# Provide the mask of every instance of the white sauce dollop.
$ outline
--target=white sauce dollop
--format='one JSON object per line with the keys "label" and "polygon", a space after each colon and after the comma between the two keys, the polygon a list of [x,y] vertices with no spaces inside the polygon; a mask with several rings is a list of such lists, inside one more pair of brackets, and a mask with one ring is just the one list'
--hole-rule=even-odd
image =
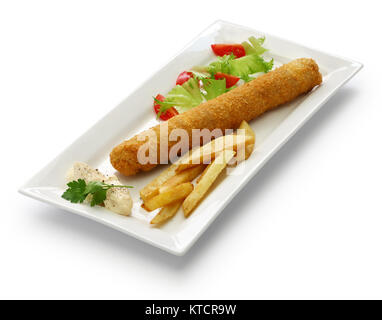
{"label": "white sauce dollop", "polygon": [[[109,184],[122,185],[116,176],[106,176],[100,172],[96,169],[94,169],[87,164],[82,162],[75,162],[68,172],[67,171],[66,180],[69,182],[74,180],[83,179],[87,183],[91,181],[98,181],[103,182]],[[105,207],[111,211],[123,215],[130,215],[133,203],[133,202],[128,189],[126,188],[112,188],[107,191],[106,198],[104,202]],[[91,196],[90,194],[85,201],[91,201]]]}

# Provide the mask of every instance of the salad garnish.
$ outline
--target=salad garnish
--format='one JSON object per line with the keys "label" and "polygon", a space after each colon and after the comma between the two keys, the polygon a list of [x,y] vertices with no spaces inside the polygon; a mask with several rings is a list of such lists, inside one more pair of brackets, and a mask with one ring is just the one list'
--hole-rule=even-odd
{"label": "salad garnish", "polygon": [[156,112],[157,116],[157,118],[159,118],[162,120],[166,121],[176,115],[179,114],[177,110],[173,107],[161,112],[160,109],[161,107],[160,103],[163,102],[164,102],[165,98],[163,95],[159,94],[154,98],[154,111]]}
{"label": "salad garnish", "polygon": [[267,51],[263,46],[266,37],[257,38],[251,36],[248,40],[240,44],[214,44],[210,46],[217,57],[216,61],[212,62],[207,66],[197,66],[188,71],[184,71],[178,76],[175,87],[165,96],[158,95],[154,99],[154,109],[157,114],[157,118],[167,120],[176,115],[182,113],[222,94],[235,88],[240,84],[240,80],[247,82],[253,80],[260,74],[269,72],[273,67],[273,59],[266,61],[261,55]]}
{"label": "salad garnish", "polygon": [[236,56],[237,59],[246,55],[245,47],[241,44],[212,44],[211,47],[215,55],[223,57],[223,56],[232,54]]}
{"label": "salad garnish", "polygon": [[186,82],[193,77],[193,73],[191,72],[185,71],[181,73],[180,73],[177,79],[176,84],[177,85],[181,85]]}

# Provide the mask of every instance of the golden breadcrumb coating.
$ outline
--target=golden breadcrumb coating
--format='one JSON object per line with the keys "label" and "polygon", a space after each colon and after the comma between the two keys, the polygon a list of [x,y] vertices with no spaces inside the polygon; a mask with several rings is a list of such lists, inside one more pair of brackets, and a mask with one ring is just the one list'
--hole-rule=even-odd
{"label": "golden breadcrumb coating", "polygon": [[[314,60],[305,58],[301,58],[286,64],[214,99],[208,101],[186,112],[176,116],[167,121],[169,134],[174,129],[179,128],[187,130],[190,139],[192,129],[207,129],[211,130],[218,129],[236,129],[244,119],[248,122],[265,112],[293,100],[300,95],[311,90],[322,82],[322,77]],[[137,136],[123,142],[114,148],[110,155],[110,161],[114,168],[126,176],[133,175],[141,171],[149,171],[158,164],[139,164],[137,157],[138,150],[146,141],[138,141]],[[163,123],[150,129],[155,131],[158,137],[157,146],[159,159],[159,137],[160,127],[167,123]],[[168,141],[168,150],[178,142]]]}

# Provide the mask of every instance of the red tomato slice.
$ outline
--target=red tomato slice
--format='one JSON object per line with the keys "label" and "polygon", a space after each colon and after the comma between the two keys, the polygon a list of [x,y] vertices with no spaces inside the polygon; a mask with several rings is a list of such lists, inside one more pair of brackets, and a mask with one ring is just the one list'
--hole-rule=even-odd
{"label": "red tomato slice", "polygon": [[[166,99],[165,98],[163,95],[159,94],[154,98],[162,102]],[[155,105],[155,102],[154,103]]]}
{"label": "red tomato slice", "polygon": [[166,121],[175,116],[179,114],[177,110],[173,107],[169,109],[166,112],[161,114],[160,118],[165,121]]}
{"label": "red tomato slice", "polygon": [[[175,108],[173,107],[160,115],[160,119],[164,120],[165,121],[169,120],[169,119],[178,114],[179,114]],[[154,101],[154,110],[156,114],[158,114],[160,109],[160,105],[155,102],[155,99]],[[163,95],[159,94],[156,97],[156,99],[162,102],[166,99],[165,98]]]}
{"label": "red tomato slice", "polygon": [[217,80],[222,79],[226,79],[226,88],[229,88],[236,84],[240,79],[240,78],[235,76],[226,74],[219,72],[218,71],[215,75],[215,79]]}
{"label": "red tomato slice", "polygon": [[215,55],[219,56],[230,55],[231,53],[235,55],[236,59],[242,57],[246,55],[244,47],[240,44],[212,44],[211,47]]}
{"label": "red tomato slice", "polygon": [[180,73],[176,81],[176,85],[181,85],[186,82],[191,78],[193,77],[193,74],[190,72],[185,71],[181,73]]}

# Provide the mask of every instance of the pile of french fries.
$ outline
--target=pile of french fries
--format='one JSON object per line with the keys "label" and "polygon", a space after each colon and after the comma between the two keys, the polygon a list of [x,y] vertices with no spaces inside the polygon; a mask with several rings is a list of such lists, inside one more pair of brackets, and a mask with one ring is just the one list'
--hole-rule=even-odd
{"label": "pile of french fries", "polygon": [[[151,220],[151,224],[161,224],[170,219],[175,215],[182,205],[184,214],[187,218],[194,210],[202,200],[219,175],[233,159],[237,152],[236,163],[247,159],[253,151],[255,142],[255,134],[247,122],[243,121],[238,129],[239,134],[226,135],[215,139],[201,147],[192,150],[165,170],[156,178],[147,185],[140,191],[140,195],[143,202],[142,207],[149,212],[161,208],[158,214]],[[196,178],[195,185],[192,183]],[[242,150],[245,152],[238,152]]]}

